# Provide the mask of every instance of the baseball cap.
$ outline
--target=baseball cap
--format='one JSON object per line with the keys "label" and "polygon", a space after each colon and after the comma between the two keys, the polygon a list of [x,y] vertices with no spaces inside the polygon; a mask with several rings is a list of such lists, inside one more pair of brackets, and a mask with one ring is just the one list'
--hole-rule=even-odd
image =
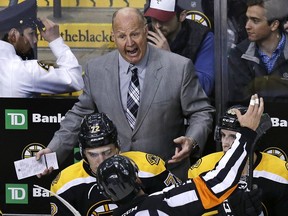
{"label": "baseball cap", "polygon": [[0,11],[0,32],[3,32],[8,31],[13,28],[24,27],[30,27],[34,28],[35,26],[35,21],[37,18],[37,4],[36,0],[27,0],[20,3],[6,8]]}
{"label": "baseball cap", "polygon": [[144,16],[150,17],[158,20],[164,22],[168,21],[173,18],[174,15],[176,15],[177,1],[178,0],[150,0],[148,8],[144,14]]}

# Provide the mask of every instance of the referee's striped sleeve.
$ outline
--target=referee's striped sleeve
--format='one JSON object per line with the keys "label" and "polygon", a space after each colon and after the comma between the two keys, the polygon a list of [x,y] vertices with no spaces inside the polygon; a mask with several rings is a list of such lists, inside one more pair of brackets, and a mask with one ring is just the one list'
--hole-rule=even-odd
{"label": "referee's striped sleeve", "polygon": [[195,178],[192,180],[194,181],[201,200],[204,208],[208,209],[217,205],[223,202],[233,191],[236,187],[247,160],[251,146],[256,136],[256,132],[251,130],[247,128],[242,128],[240,133],[236,133],[236,138],[231,148],[227,151],[216,165],[213,170],[206,172]]}

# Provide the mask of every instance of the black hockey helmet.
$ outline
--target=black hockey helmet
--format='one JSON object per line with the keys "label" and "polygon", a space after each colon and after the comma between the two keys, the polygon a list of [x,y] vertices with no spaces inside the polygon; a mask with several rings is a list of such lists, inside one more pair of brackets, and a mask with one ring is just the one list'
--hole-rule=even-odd
{"label": "black hockey helmet", "polygon": [[103,191],[105,196],[115,202],[125,202],[126,200],[130,200],[134,198],[137,194],[141,187],[137,182],[138,167],[133,161],[126,157],[121,155],[115,155],[103,161],[99,166],[97,170],[97,179],[99,184]]}
{"label": "black hockey helmet", "polygon": [[215,129],[214,137],[215,141],[220,142],[221,142],[221,129],[231,130],[232,131],[239,132],[241,127],[236,114],[233,110],[234,109],[238,109],[241,113],[242,115],[245,114],[248,108],[244,106],[238,105],[234,105],[226,110],[225,114],[220,118],[218,124]]}
{"label": "black hockey helmet", "polygon": [[84,150],[87,148],[92,148],[104,146],[110,144],[114,144],[118,148],[117,130],[114,124],[113,123],[106,114],[102,113],[94,113],[84,116],[84,117],[82,121],[80,131],[78,135],[79,144],[81,156],[85,159]]}

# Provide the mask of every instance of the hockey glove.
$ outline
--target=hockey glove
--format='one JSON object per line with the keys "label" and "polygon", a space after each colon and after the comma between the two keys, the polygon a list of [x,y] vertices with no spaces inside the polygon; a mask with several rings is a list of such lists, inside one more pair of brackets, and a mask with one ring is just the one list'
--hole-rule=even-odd
{"label": "hockey glove", "polygon": [[226,200],[219,206],[218,211],[218,215],[223,216],[258,216],[261,214],[262,210],[261,198],[262,194],[262,190],[257,188],[257,185],[253,185],[253,190],[250,191],[250,192],[242,190],[237,190]]}

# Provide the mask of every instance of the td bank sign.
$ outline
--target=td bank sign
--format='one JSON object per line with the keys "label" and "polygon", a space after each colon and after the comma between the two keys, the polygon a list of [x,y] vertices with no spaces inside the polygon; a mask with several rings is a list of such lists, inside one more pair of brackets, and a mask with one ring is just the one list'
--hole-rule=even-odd
{"label": "td bank sign", "polygon": [[[27,110],[13,109],[6,109],[5,112],[5,129],[16,130],[27,130],[28,128],[28,112]],[[57,115],[53,116],[48,116],[42,115],[38,113],[32,113],[32,118],[31,122],[34,123],[60,123],[64,118],[61,113],[57,113]]]}
{"label": "td bank sign", "polygon": [[6,203],[11,204],[28,204],[28,185],[26,184],[6,184]]}
{"label": "td bank sign", "polygon": [[5,129],[13,129],[22,130],[26,130],[28,129],[27,110],[11,109],[6,109],[5,112]]}

